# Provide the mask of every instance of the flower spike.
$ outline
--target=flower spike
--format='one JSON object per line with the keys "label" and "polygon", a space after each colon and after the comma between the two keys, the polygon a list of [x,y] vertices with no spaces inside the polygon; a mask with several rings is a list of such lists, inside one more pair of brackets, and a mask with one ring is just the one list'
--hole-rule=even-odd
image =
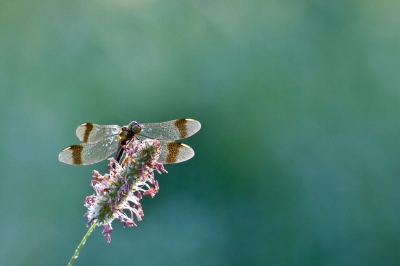
{"label": "flower spike", "polygon": [[86,197],[84,206],[89,209],[84,216],[88,217],[87,227],[94,223],[103,227],[103,235],[107,237],[107,242],[111,241],[110,235],[113,230],[111,224],[113,220],[117,218],[124,226],[136,226],[134,219],[134,215],[139,222],[144,215],[140,201],[143,195],[155,196],[159,189],[158,183],[154,178],[154,170],[161,174],[161,172],[167,173],[162,164],[157,161],[160,155],[160,141],[150,139],[140,140],[136,140],[127,144],[124,148],[126,152],[121,164],[112,157],[108,166],[109,173],[102,175],[97,171],[93,171],[93,178],[91,185],[95,191],[93,195]]}

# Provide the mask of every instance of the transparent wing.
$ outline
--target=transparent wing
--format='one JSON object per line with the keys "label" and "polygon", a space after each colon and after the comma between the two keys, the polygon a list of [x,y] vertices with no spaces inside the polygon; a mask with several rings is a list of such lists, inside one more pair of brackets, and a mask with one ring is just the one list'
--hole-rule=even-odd
{"label": "transparent wing", "polygon": [[169,121],[160,123],[148,123],[140,124],[142,128],[140,135],[151,138],[161,140],[174,140],[183,139],[193,135],[200,130],[201,126],[200,122],[192,119],[177,119]]}
{"label": "transparent wing", "polygon": [[72,165],[87,165],[96,163],[102,161],[106,159],[117,150],[118,146],[118,140],[117,136],[110,136],[104,138],[97,142],[93,143],[82,143],[67,147],[60,153],[58,157],[61,162]]}
{"label": "transparent wing", "polygon": [[119,134],[120,128],[118,125],[101,125],[90,123],[84,123],[80,125],[77,127],[76,132],[77,137],[83,142],[86,143],[90,143],[95,142],[107,136]]}
{"label": "transparent wing", "polygon": [[194,155],[194,151],[192,148],[185,144],[173,141],[160,140],[161,145],[160,148],[161,153],[158,161],[165,164],[169,164],[178,163],[191,159]]}

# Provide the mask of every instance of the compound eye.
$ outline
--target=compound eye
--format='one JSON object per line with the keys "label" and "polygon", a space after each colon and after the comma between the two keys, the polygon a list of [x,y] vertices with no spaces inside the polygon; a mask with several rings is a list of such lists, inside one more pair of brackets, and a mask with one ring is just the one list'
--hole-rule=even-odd
{"label": "compound eye", "polygon": [[130,124],[131,130],[132,130],[134,134],[139,134],[141,131],[141,127],[136,121],[132,121]]}

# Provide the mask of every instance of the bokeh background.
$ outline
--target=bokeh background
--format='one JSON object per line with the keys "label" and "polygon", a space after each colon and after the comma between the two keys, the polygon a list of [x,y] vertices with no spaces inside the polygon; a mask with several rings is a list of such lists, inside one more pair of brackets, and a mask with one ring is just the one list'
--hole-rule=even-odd
{"label": "bokeh background", "polygon": [[66,265],[86,231],[83,202],[86,196],[93,193],[90,183],[92,169],[106,172],[106,162],[84,167],[75,167],[59,163],[56,156],[64,147],[77,143],[75,129],[82,122],[125,125],[131,121],[158,122],[185,117],[194,118],[202,122],[201,132],[184,141],[195,149],[197,155],[186,163],[165,166],[170,173],[158,177],[161,189],[154,199],[146,198],[143,203],[145,215],[138,227],[123,229],[119,221],[113,224],[112,242],[108,245],[99,227],[93,232],[74,265],[400,265],[400,143],[399,139],[400,85],[400,1],[358,1],[313,0],[263,1],[216,0],[194,1],[126,0],[16,1],[0,1],[0,109],[1,113],[0,148],[1,169],[0,186],[0,265]]}

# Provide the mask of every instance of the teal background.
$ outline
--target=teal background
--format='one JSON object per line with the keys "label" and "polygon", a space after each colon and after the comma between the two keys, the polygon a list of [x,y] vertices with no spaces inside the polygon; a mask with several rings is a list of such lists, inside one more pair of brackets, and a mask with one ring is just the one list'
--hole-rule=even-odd
{"label": "teal background", "polygon": [[74,130],[82,122],[125,125],[134,120],[141,122],[158,122],[185,117],[197,119],[202,123],[201,131],[184,142],[193,147],[197,155],[186,163],[165,166],[169,173],[159,176],[160,191],[154,199],[144,198],[143,205],[145,215],[138,227],[122,229],[120,222],[113,222],[112,242],[108,245],[99,227],[93,232],[74,265],[400,265],[400,143],[399,139],[400,83],[400,1],[361,1],[275,0],[167,1],[149,0],[11,1],[0,1],[0,108],[1,116],[0,145],[1,174],[0,181],[0,265],[66,265],[86,231],[83,202],[86,196],[93,193],[90,183],[92,170],[106,171],[106,162],[84,167],[65,166],[56,159],[63,147],[78,143]]}

